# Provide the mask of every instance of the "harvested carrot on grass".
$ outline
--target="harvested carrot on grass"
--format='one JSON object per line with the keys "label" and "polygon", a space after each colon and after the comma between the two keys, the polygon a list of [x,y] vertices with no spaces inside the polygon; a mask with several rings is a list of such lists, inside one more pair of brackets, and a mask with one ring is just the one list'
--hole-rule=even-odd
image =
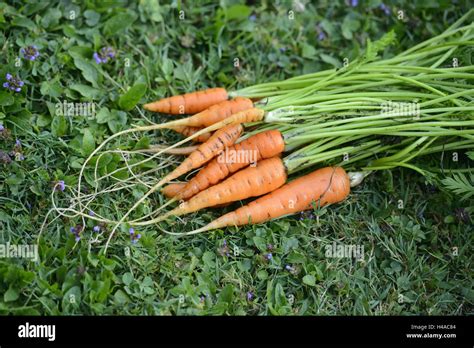
{"label": "harvested carrot on grass", "polygon": [[280,157],[273,157],[261,161],[254,167],[248,167],[236,173],[224,181],[205,190],[199,193],[188,201],[181,203],[178,207],[159,217],[149,221],[132,223],[134,225],[147,225],[161,221],[171,216],[178,216],[194,212],[205,208],[224,204],[262,195],[272,191],[285,184],[287,178],[286,169]]}
{"label": "harvested carrot on grass", "polygon": [[181,125],[197,127],[206,127],[223,120],[236,113],[250,109],[253,107],[253,102],[247,98],[237,97],[237,98],[220,102],[190,117],[183,119],[174,121]]}
{"label": "harvested carrot on grass", "polygon": [[207,127],[224,120],[237,113],[254,108],[251,100],[246,98],[238,97],[234,99],[223,101],[204,110],[192,116],[177,120],[172,121],[157,125],[154,125],[152,129],[173,129],[177,127]]}
{"label": "harvested carrot on grass", "polygon": [[257,224],[284,216],[294,214],[306,210],[311,209],[313,203],[317,206],[322,206],[339,202],[344,200],[350,194],[350,180],[348,175],[344,169],[340,167],[326,167],[299,178],[256,200],[234,211],[220,217],[203,227],[185,234],[194,234],[224,227],[231,226],[239,226],[249,224]]}
{"label": "harvested carrot on grass", "polygon": [[174,114],[192,114],[203,111],[211,106],[228,99],[227,91],[223,88],[213,88],[208,89],[162,99],[151,103],[146,104],[143,106],[146,110],[163,113]]}
{"label": "harvested carrot on grass", "polygon": [[227,154],[234,154],[241,157],[237,160],[232,161],[219,159],[220,157],[215,158],[203,168],[183,187],[181,191],[176,194],[176,199],[182,199],[186,200],[209,187],[216,184],[231,174],[249,165],[253,162],[272,157],[282,153],[285,147],[285,142],[280,131],[276,130],[269,130],[257,134],[246,139],[241,142],[226,149]]}
{"label": "harvested carrot on grass", "polygon": [[[265,115],[265,111],[261,109],[257,108],[251,108],[246,110],[238,112],[229,116],[225,118],[221,121],[214,123],[198,131],[192,135],[185,139],[173,145],[166,149],[167,150],[182,144],[183,143],[195,139],[203,134],[217,130],[230,125],[236,125],[245,123],[249,123],[261,121]],[[160,127],[155,125],[147,128],[148,130],[155,129],[166,128],[170,127]]]}

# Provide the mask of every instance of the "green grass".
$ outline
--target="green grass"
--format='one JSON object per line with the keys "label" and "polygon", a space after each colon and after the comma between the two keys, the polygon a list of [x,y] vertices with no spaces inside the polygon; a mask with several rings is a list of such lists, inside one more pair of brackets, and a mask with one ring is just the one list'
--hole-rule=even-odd
{"label": "green grass", "polygon": [[[318,315],[473,314],[474,295],[472,281],[473,199],[463,201],[441,188],[436,189],[417,173],[399,169],[369,176],[343,203],[298,216],[238,229],[234,228],[183,238],[165,235],[155,226],[140,229],[143,238],[133,245],[126,230],[117,232],[105,257],[102,253],[107,233],[94,242],[93,221],[89,221],[78,244],[68,229],[81,221],[51,214],[39,243],[40,262],[0,258],[0,314],[157,314]],[[354,8],[342,1],[320,1],[317,6],[307,3],[302,13],[293,5],[294,19],[288,19],[291,1],[235,7],[233,1],[221,8],[214,2],[186,3],[180,8],[165,4],[155,8],[117,0],[102,8],[99,2],[58,2],[44,6],[13,1],[0,5],[0,78],[3,85],[6,72],[20,76],[26,83],[21,93],[0,92],[0,121],[12,134],[0,139],[0,150],[11,152],[16,138],[21,140],[24,160],[0,165],[0,243],[35,244],[41,225],[52,205],[50,194],[55,181],[64,180],[68,188],[77,184],[78,169],[91,150],[111,134],[134,124],[146,124],[145,116],[159,122],[167,118],[142,112],[139,104],[168,95],[217,85],[233,89],[341,65],[344,58],[353,59],[361,52],[368,37],[374,40],[393,27],[399,43],[385,53],[391,55],[442,31],[468,9],[468,1],[414,4],[406,0],[391,6],[391,15],[385,15],[378,1],[361,2]],[[53,104],[64,101],[70,102],[93,101],[101,108],[112,111],[107,119],[56,116]],[[241,202],[215,212],[208,210],[163,224],[164,228],[177,232],[193,230]],[[133,193],[100,196],[97,211],[110,210],[119,218],[144,189],[137,187]],[[146,94],[132,111],[123,111],[119,98],[129,87],[141,83],[148,85]],[[364,260],[328,257],[325,252],[332,243],[364,247]],[[98,67],[91,55],[105,45],[116,48],[118,57]],[[38,61],[20,60],[22,66],[14,66],[22,46],[36,44],[41,52]],[[167,131],[146,136],[151,143],[170,143],[179,138]],[[445,169],[465,166],[469,159],[461,153],[458,162],[452,162],[450,152],[444,154]],[[62,206],[67,205],[68,190],[55,194]],[[120,144],[134,147],[138,139],[123,137]],[[425,159],[439,167],[439,155]],[[156,197],[147,201],[148,208],[158,203]],[[397,19],[398,10],[405,11],[405,20]],[[320,29],[324,30],[326,39],[317,40]],[[130,17],[116,21],[110,18],[119,15]],[[181,8],[186,16],[179,18]]]}

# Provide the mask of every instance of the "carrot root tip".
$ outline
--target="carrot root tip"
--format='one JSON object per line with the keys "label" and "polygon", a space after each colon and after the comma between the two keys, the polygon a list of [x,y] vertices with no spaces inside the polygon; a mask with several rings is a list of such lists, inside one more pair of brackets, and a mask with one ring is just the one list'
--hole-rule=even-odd
{"label": "carrot root tip", "polygon": [[349,172],[348,174],[350,182],[350,187],[354,187],[357,186],[362,183],[362,182],[365,178],[367,176],[372,172],[368,171],[365,171],[367,172]]}

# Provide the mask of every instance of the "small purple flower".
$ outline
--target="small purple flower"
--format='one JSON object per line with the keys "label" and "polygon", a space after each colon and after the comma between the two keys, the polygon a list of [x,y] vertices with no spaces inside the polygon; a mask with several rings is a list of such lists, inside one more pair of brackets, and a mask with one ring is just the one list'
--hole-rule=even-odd
{"label": "small purple flower", "polygon": [[97,226],[97,225],[93,227],[93,231],[95,232],[99,232],[100,230],[100,226]]}
{"label": "small purple flower", "polygon": [[15,144],[17,147],[21,147],[21,141],[17,139],[16,138]]}
{"label": "small purple flower", "polygon": [[93,55],[93,57],[95,60],[97,64],[101,64],[102,62],[102,60],[99,56],[97,52],[96,51]]}
{"label": "small purple flower", "polygon": [[83,227],[82,225],[77,225],[73,227],[70,227],[70,232],[74,234],[75,236],[75,241],[77,242],[81,239],[80,235],[81,231],[82,233]]}
{"label": "small purple flower", "polygon": [[93,57],[97,64],[107,63],[109,60],[114,58],[116,54],[115,50],[111,47],[102,47],[99,52],[94,52]]}
{"label": "small purple flower", "polygon": [[105,51],[107,56],[107,57],[112,58],[114,58],[116,54],[114,50],[112,49],[114,48],[109,47],[108,48],[107,47]]}
{"label": "small purple flower", "polygon": [[89,210],[88,214],[90,215],[88,216],[93,216],[91,217],[95,216],[95,214],[92,210]]}
{"label": "small purple flower", "polygon": [[291,271],[295,268],[291,267],[293,266],[287,265],[285,267],[286,270]]}
{"label": "small purple flower", "polygon": [[286,52],[286,48],[285,47],[281,47],[280,46],[279,51],[282,53]]}
{"label": "small purple flower", "polygon": [[351,6],[353,7],[357,7],[358,5],[358,0],[351,0]]}
{"label": "small purple flower", "polygon": [[59,180],[61,181],[58,181],[55,187],[56,192],[57,190],[64,191],[65,189],[65,182],[63,180]]}
{"label": "small purple flower", "polygon": [[247,292],[247,300],[250,301],[253,299],[254,295],[252,292]]}
{"label": "small purple flower", "polygon": [[325,40],[326,38],[326,33],[325,35],[324,31],[320,31],[318,34],[318,40],[321,41]]}
{"label": "small purple flower", "polygon": [[3,125],[0,124],[0,132],[4,131],[4,129],[5,129]]}
{"label": "small purple flower", "polygon": [[20,92],[21,91],[21,87],[23,87],[24,83],[25,82],[21,81],[19,77],[13,77],[11,74],[7,73],[6,76],[7,82],[4,82],[2,86],[16,92]]}
{"label": "small purple flower", "polygon": [[141,234],[137,234],[133,228],[129,228],[130,236],[132,244],[136,244],[139,239],[141,238]]}
{"label": "small purple flower", "polygon": [[391,11],[390,12],[390,8],[383,3],[380,5],[380,9],[382,9],[386,15],[389,15]]}
{"label": "small purple flower", "polygon": [[225,248],[227,246],[227,242],[224,238],[223,245]]}
{"label": "small purple flower", "polygon": [[255,21],[257,17],[255,16],[257,15],[253,14],[249,16],[249,20],[251,21]]}
{"label": "small purple flower", "polygon": [[23,54],[24,58],[29,59],[27,60],[34,61],[40,55],[38,50],[36,46],[32,45],[34,46],[28,46],[25,48],[23,48],[19,51]]}
{"label": "small purple flower", "polygon": [[273,258],[272,253],[269,253],[265,255],[265,257],[267,260],[271,260]]}

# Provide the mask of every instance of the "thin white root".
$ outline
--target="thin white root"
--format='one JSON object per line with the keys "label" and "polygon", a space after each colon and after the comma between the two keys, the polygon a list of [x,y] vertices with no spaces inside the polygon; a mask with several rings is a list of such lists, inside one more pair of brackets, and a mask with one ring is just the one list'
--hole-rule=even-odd
{"label": "thin white root", "polygon": [[137,151],[141,151],[149,153],[154,153],[159,152],[164,150],[165,155],[166,154],[177,155],[188,155],[194,151],[198,148],[198,145],[192,146],[181,147],[172,149],[168,149],[163,145],[154,145],[150,147],[151,148],[141,150],[137,150]]}

